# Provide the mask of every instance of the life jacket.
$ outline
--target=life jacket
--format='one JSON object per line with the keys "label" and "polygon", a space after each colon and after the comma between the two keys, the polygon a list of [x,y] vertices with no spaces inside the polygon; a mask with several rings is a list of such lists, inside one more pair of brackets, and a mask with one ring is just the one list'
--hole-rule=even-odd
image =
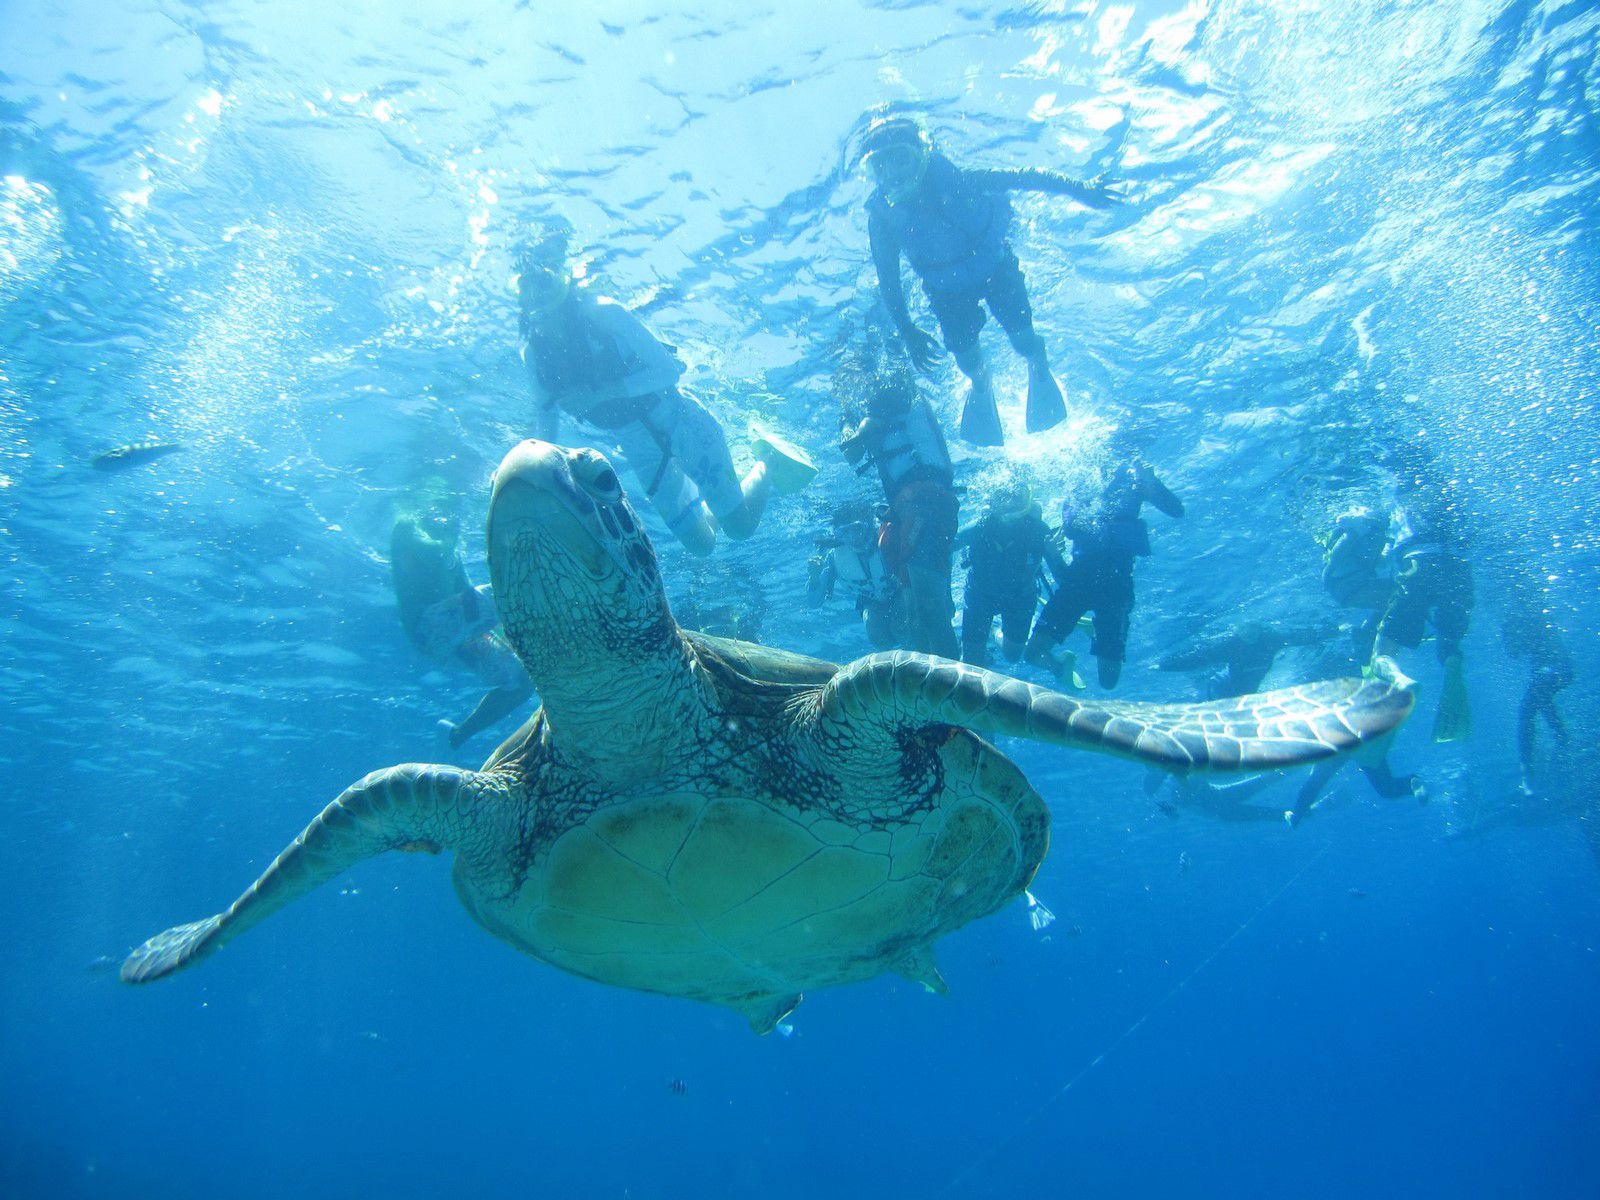
{"label": "life jacket", "polygon": [[872,450],[885,494],[891,501],[908,484],[921,479],[928,479],[948,487],[953,485],[953,473],[947,445],[937,419],[926,401],[917,398],[904,413],[888,419],[873,417],[873,423],[881,431]]}
{"label": "life jacket", "polygon": [[855,590],[859,601],[883,602],[893,597],[895,583],[883,558],[876,546],[864,553],[845,546],[837,546],[830,551],[837,581]]}
{"label": "life jacket", "polygon": [[876,190],[868,202],[869,210],[891,229],[904,255],[929,291],[945,292],[968,290],[981,286],[1005,259],[1012,209],[1004,191],[986,189],[964,178],[962,171],[939,153],[931,151],[924,180],[915,193],[892,205]]}

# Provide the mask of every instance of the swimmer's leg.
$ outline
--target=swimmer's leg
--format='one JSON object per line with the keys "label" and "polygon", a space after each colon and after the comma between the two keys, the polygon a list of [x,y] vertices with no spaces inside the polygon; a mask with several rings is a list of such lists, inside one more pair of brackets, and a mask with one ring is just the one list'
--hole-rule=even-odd
{"label": "swimmer's leg", "polygon": [[515,687],[504,687],[493,689],[485,693],[467,718],[450,729],[448,736],[451,747],[458,749],[479,733],[487,729],[509,715],[531,698],[533,691],[531,686]]}
{"label": "swimmer's leg", "polygon": [[1067,416],[1063,396],[1053,374],[1044,342],[1034,328],[1032,311],[1025,280],[1015,257],[1011,256],[991,277],[986,288],[986,297],[989,308],[1006,333],[1013,346],[1028,364],[1029,378],[1025,423],[1028,433],[1041,432],[1061,422]]}

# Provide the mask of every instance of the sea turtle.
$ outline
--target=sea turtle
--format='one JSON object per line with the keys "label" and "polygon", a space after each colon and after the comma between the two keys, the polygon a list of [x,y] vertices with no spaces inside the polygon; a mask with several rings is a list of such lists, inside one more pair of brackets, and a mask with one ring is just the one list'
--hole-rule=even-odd
{"label": "sea turtle", "polygon": [[1023,893],[1048,848],[1049,810],[1016,767],[973,729],[1120,753],[1176,769],[1276,767],[1323,757],[1393,729],[1411,709],[1410,692],[1391,681],[1334,681],[1208,704],[1154,705],[1077,700],[963,663],[903,652],[876,653],[845,666],[680,629],[669,612],[652,545],[602,454],[526,440],[510,452],[496,472],[487,528],[491,574],[506,633],[536,684],[544,706],[477,771],[411,763],[372,773],[335,799],[226,912],[154,936],[124,961],[123,980],[148,982],[188,965],[358,861],[388,850],[453,850],[456,893],[482,927],[536,958],[596,981],[721,1004],[742,1012],[757,1031],[770,1030],[807,990],[895,971],[940,990],[932,943]]}

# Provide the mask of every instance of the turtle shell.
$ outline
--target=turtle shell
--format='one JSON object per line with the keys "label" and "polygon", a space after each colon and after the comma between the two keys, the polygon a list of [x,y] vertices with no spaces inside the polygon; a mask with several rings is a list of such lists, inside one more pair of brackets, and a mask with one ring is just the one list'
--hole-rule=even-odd
{"label": "turtle shell", "polygon": [[[468,856],[458,860],[457,886],[467,910],[490,931],[551,965],[600,982],[721,1004],[742,1011],[759,1031],[770,1027],[807,990],[860,980],[894,969],[935,986],[930,949],[936,939],[1004,905],[1025,890],[1048,847],[1048,813],[1043,801],[1007,759],[973,733],[934,725],[918,733],[930,783],[897,808],[853,807],[832,781],[811,781],[803,790],[763,765],[690,775],[662,788],[611,798],[556,831],[525,872],[514,895],[478,883]],[[691,639],[706,661],[747,688],[728,703],[747,722],[741,743],[759,746],[762,731],[748,722],[788,720],[780,705],[757,716],[750,694],[783,697],[805,688],[776,677],[814,679],[832,663],[695,634]],[[797,793],[835,796],[835,802],[796,803]],[[484,881],[506,878],[498,867]]]}

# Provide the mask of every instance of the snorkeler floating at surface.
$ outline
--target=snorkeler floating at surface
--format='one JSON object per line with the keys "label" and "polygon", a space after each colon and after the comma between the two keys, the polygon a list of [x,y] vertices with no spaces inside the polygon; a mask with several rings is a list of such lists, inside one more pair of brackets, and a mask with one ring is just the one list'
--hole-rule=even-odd
{"label": "snorkeler floating at surface", "polygon": [[646,497],[672,533],[694,554],[709,555],[719,529],[738,541],[754,534],[770,494],[788,494],[804,488],[817,471],[804,452],[771,434],[752,429],[752,449],[758,461],[742,478],[736,473],[721,424],[697,399],[676,386],[685,368],[675,355],[623,306],[585,289],[575,280],[569,264],[570,229],[557,224],[519,246],[516,266],[523,356],[536,404],[536,433],[547,440],[558,436],[562,412],[582,420],[618,447]]}
{"label": "snorkeler floating at surface", "polygon": [[459,534],[455,520],[441,513],[401,515],[392,526],[390,551],[392,582],[402,627],[415,649],[437,665],[467,668],[490,688],[466,719],[458,724],[442,719],[439,724],[455,750],[532,698],[533,687],[516,656],[498,630],[499,620],[488,584],[473,588],[458,553]]}
{"label": "snorkeler floating at surface", "polygon": [[914,363],[923,371],[931,370],[940,352],[934,339],[911,320],[899,267],[903,255],[920,279],[948,349],[971,384],[960,424],[961,438],[977,446],[1000,446],[1004,441],[989,367],[979,340],[987,306],[1029,368],[1025,429],[1034,433],[1053,427],[1065,417],[1064,400],[1052,372],[1044,342],[1035,330],[1027,285],[1008,239],[1012,215],[1008,191],[1027,190],[1064,195],[1089,208],[1108,208],[1121,199],[1105,185],[1038,168],[978,169],[957,167],[935,149],[922,125],[905,115],[874,119],[861,139],[860,157],[876,186],[867,203],[870,243],[882,298]]}

